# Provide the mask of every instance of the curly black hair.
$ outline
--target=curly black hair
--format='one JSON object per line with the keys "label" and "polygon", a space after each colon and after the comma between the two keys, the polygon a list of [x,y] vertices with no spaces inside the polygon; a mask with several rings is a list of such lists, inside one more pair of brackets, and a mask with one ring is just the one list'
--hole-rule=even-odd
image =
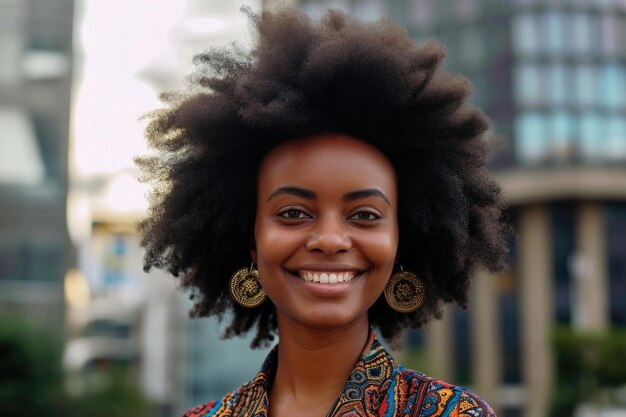
{"label": "curly black hair", "polygon": [[148,115],[147,139],[156,154],[137,158],[144,180],[153,183],[148,216],[140,225],[145,251],[144,270],[154,267],[168,270],[197,298],[191,316],[222,316],[231,309],[234,316],[224,336],[242,335],[257,325],[253,348],[272,340],[277,327],[275,309],[271,302],[250,310],[239,306],[230,299],[227,282],[234,271],[249,264],[254,232],[257,174],[263,157],[278,144],[291,139],[330,133],[346,134],[374,145],[388,157],[395,169],[398,181],[399,259],[404,268],[418,274],[427,284],[427,300],[421,309],[408,315],[393,311],[381,296],[369,310],[369,322],[380,329],[382,336],[391,342],[405,326],[417,328],[433,317],[441,318],[443,302],[455,302],[466,307],[471,276],[480,267],[495,271],[505,267],[507,225],[501,222],[502,198],[500,190],[485,168],[489,147],[486,132],[490,124],[484,115],[467,103],[473,88],[465,78],[445,72],[440,66],[446,52],[435,40],[418,46],[403,28],[388,19],[366,24],[333,9],[316,21],[296,9],[287,8],[257,15],[248,10],[255,44],[249,52],[234,44],[195,55],[196,68],[185,91],[163,95],[164,107]]}

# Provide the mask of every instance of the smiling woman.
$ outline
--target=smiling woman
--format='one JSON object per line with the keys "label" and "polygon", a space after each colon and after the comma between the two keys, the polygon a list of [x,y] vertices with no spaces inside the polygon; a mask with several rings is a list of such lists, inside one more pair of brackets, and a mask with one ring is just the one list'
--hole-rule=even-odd
{"label": "smiling woman", "polygon": [[257,264],[262,284],[276,308],[277,319],[281,327],[300,324],[318,329],[328,329],[347,326],[359,321],[367,329],[367,312],[382,292],[392,272],[398,244],[397,194],[394,170],[387,158],[373,146],[349,137],[337,135],[326,135],[289,141],[272,150],[261,164],[258,178],[255,229],[255,247],[252,251],[252,259]]}
{"label": "smiling woman", "polygon": [[506,228],[500,221],[501,191],[485,170],[487,118],[465,103],[472,89],[466,80],[439,69],[445,52],[433,41],[419,46],[394,22],[361,23],[333,10],[316,23],[297,10],[285,9],[257,16],[247,11],[259,34],[255,48],[247,53],[234,46],[198,54],[190,91],[165,95],[166,107],[154,113],[146,134],[157,155],[138,159],[147,180],[154,183],[149,216],[142,223],[146,270],[155,267],[167,269],[198,297],[193,315],[222,317],[230,309],[234,317],[224,336],[242,335],[256,326],[253,347],[281,338],[255,379],[224,397],[188,411],[185,416],[388,416],[489,415],[494,412],[483,400],[468,391],[397,365],[376,339],[373,329],[378,328],[385,339],[395,343],[404,327],[419,327],[433,317],[440,318],[444,301],[466,306],[470,278],[478,268],[497,270],[504,266]]}

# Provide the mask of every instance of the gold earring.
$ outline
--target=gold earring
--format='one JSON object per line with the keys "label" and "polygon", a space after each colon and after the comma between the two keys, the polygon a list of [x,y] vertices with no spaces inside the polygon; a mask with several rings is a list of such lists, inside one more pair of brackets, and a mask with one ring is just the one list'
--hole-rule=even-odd
{"label": "gold earring", "polygon": [[266,293],[261,284],[258,271],[252,264],[249,268],[242,268],[236,271],[231,277],[229,283],[229,291],[232,298],[235,302],[244,307],[251,308],[257,307],[263,303],[267,297]]}
{"label": "gold earring", "polygon": [[393,273],[384,290],[384,295],[387,302],[392,309],[401,313],[408,313],[413,312],[420,308],[424,304],[425,298],[425,285],[422,279],[418,278],[414,273],[403,270],[400,265],[400,271]]}

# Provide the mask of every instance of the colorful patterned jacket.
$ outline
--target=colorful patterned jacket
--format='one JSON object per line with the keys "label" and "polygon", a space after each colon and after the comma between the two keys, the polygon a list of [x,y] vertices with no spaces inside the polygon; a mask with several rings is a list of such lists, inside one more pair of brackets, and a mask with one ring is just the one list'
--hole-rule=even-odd
{"label": "colorful patterned jacket", "polygon": [[[370,332],[368,342],[338,398],[329,411],[326,417],[495,417],[494,412],[486,402],[467,389],[430,378],[418,372],[397,365],[375,336],[374,332]],[[276,369],[277,349],[273,348],[264,363],[261,370],[254,379],[222,398],[196,407],[186,412],[182,417],[268,417],[268,394],[269,384]]]}

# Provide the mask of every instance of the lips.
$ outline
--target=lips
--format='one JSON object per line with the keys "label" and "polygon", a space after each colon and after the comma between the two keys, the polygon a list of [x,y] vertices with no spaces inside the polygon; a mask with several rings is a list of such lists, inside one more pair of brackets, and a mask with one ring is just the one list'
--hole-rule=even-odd
{"label": "lips", "polygon": [[333,284],[347,282],[351,281],[357,275],[357,271],[333,271],[335,272],[327,271],[298,271],[297,276],[301,279],[308,282],[312,282],[326,284]]}

